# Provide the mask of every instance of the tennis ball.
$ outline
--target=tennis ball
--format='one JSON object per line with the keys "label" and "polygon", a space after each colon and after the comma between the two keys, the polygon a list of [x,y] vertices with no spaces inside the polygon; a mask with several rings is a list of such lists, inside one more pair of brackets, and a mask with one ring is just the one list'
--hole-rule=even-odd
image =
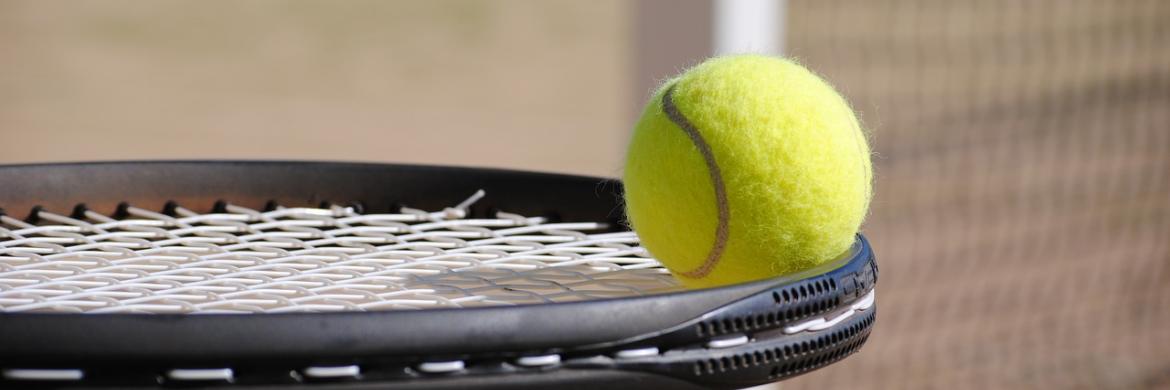
{"label": "tennis ball", "polygon": [[757,55],[738,55],[710,59],[665,82],[646,106],[632,136],[624,172],[626,210],[629,221],[646,249],[688,287],[705,287],[749,281],[801,271],[837,258],[850,248],[867,211],[871,195],[872,170],[866,137],[847,101],[824,80],[792,60]]}

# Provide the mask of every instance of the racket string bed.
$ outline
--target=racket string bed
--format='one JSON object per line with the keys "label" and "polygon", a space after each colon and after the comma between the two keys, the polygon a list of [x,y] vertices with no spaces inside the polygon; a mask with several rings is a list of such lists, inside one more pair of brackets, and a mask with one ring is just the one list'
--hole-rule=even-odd
{"label": "racket string bed", "polygon": [[490,219],[466,217],[467,203],[435,213],[406,208],[395,214],[360,214],[354,207],[253,209],[227,204],[219,212],[199,213],[171,204],[169,215],[129,206],[122,207],[120,220],[81,207],[71,216],[36,209],[27,221],[0,215],[0,312],[153,313],[255,313],[361,311],[489,306],[576,301],[650,294],[681,290],[679,283],[640,247],[633,232],[606,233],[607,224],[590,222],[558,223],[502,212]]}

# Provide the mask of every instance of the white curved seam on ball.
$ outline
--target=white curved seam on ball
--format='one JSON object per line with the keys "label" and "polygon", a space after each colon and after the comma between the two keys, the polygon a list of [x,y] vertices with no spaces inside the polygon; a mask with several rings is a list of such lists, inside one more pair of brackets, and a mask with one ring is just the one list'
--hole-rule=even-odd
{"label": "white curved seam on ball", "polygon": [[728,242],[729,234],[730,208],[721,172],[710,146],[695,127],[681,112],[673,100],[673,94],[677,84],[669,87],[663,94],[661,105],[663,111],[671,122],[681,129],[688,137],[701,154],[707,167],[715,193],[718,218],[715,235],[715,240],[704,262],[698,267],[689,271],[680,272],[681,275],[697,279],[709,275],[720,260]]}

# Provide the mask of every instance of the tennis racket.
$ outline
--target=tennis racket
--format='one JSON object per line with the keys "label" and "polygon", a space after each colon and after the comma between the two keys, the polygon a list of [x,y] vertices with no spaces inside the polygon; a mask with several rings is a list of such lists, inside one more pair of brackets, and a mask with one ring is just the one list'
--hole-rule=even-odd
{"label": "tennis racket", "polygon": [[2,166],[0,176],[0,387],[139,387],[184,386],[274,388],[539,388],[738,388],[781,380],[837,362],[862,347],[874,322],[877,268],[867,241],[859,235],[854,246],[836,260],[800,274],[711,289],[686,290],[638,244],[638,238],[623,225],[620,183],[608,179],[485,169],[372,164],[368,163],[233,162],[130,162]]}

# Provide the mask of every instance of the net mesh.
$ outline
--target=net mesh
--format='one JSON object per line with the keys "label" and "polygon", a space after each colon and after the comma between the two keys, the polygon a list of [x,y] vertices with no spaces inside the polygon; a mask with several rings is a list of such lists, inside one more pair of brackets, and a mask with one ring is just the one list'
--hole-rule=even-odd
{"label": "net mesh", "polygon": [[881,312],[873,335],[861,353],[835,366],[783,383],[783,389],[870,388],[913,389],[958,388],[1170,388],[1170,22],[1170,2],[1155,0],[1084,1],[826,0],[789,2],[788,23],[789,53],[826,76],[850,98],[871,132],[875,147],[876,197],[865,229],[882,264]]}
{"label": "net mesh", "polygon": [[39,210],[34,224],[0,214],[0,312],[175,313],[354,311],[486,306],[573,301],[660,293],[681,289],[677,281],[639,246],[637,237],[631,232],[604,233],[605,223],[546,223],[544,219],[501,213],[491,219],[466,218],[463,207],[433,212],[405,208],[398,214],[362,214],[349,207],[315,208],[279,208],[264,212],[228,204],[223,212],[203,214],[176,206],[173,216],[127,206],[125,218],[115,219],[89,210],[72,217]]}

